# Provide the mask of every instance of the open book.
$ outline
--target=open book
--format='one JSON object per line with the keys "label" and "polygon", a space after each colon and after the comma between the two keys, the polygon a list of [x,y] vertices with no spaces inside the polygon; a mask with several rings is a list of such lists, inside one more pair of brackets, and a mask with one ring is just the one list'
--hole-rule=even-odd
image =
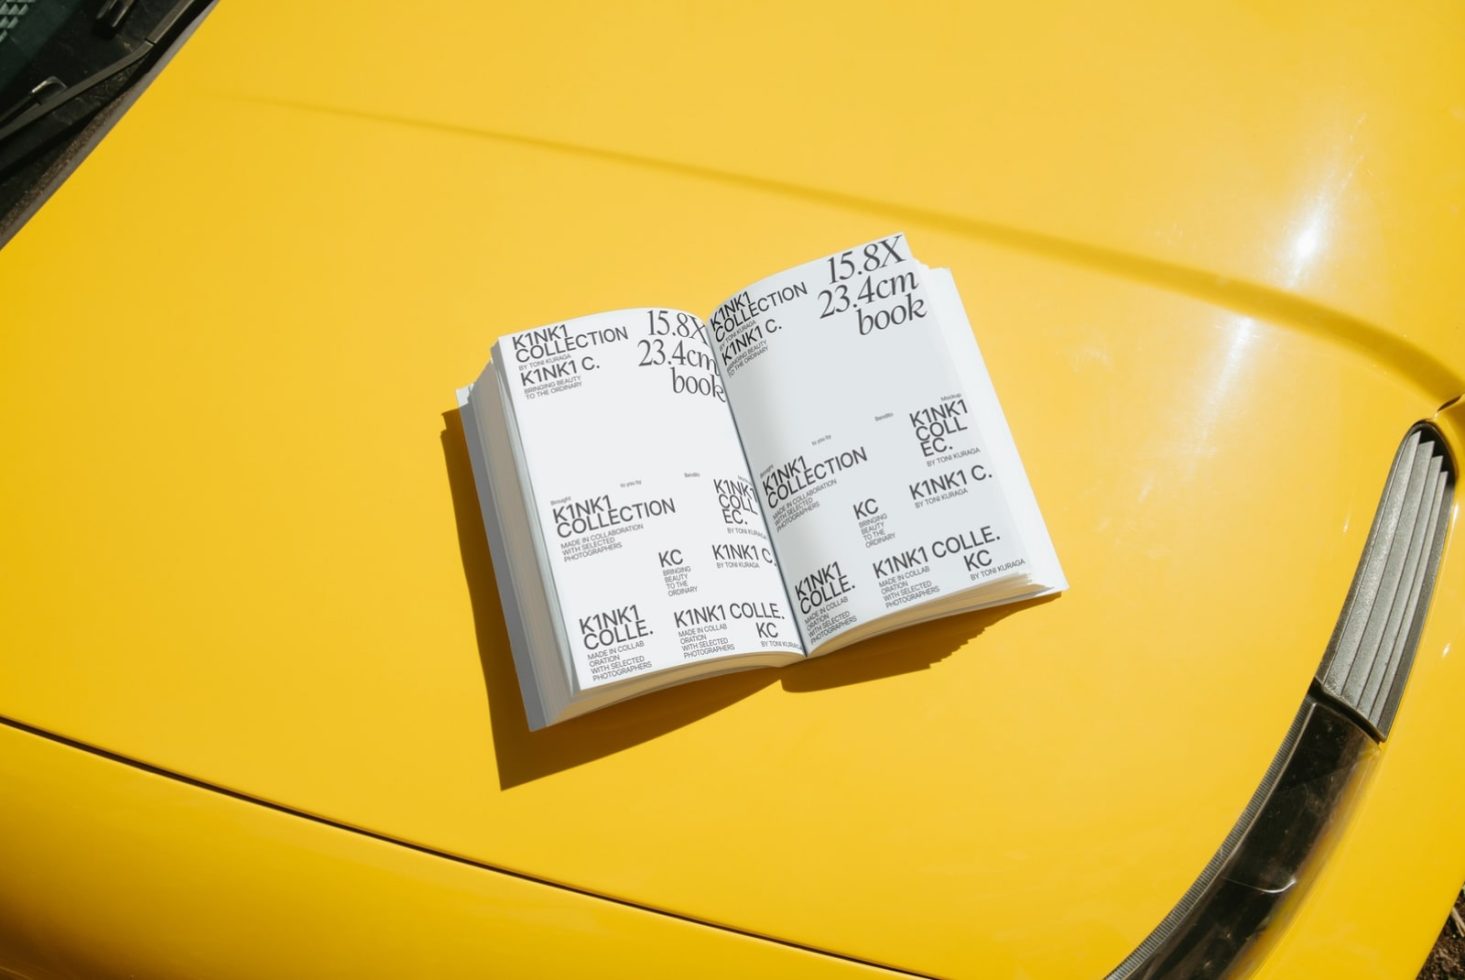
{"label": "open book", "polygon": [[505,336],[495,344],[489,365],[459,401],[518,677],[531,727],[539,728],[651,690],[724,672],[794,663],[912,623],[1061,590],[1066,582],[951,276],[916,261],[903,235],[897,234],[781,272],[742,290],[703,319],[678,309],[638,308],[591,315]]}

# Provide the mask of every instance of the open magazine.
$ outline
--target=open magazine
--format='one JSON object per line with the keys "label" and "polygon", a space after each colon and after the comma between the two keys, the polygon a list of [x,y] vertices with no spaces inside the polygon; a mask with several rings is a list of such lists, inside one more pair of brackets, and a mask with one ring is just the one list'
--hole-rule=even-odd
{"label": "open magazine", "polygon": [[596,314],[503,336],[479,379],[458,396],[514,659],[530,724],[534,729],[652,690],[723,672],[793,663],[917,622],[1063,590],[1066,582],[951,276],[916,261],[903,234],[895,234],[773,275],[738,292],[704,319],[687,311],[650,307]]}

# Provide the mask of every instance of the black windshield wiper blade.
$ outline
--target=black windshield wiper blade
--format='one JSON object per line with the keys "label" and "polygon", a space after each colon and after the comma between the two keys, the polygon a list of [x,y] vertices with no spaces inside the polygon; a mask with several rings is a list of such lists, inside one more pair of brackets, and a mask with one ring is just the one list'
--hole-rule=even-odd
{"label": "black windshield wiper blade", "polygon": [[97,23],[113,30],[117,29],[126,18],[133,8],[135,0],[105,0],[95,19]]}
{"label": "black windshield wiper blade", "polygon": [[53,75],[41,81],[12,105],[0,113],[0,133],[14,119],[22,113],[46,100],[48,96],[57,94],[66,88],[65,82]]}
{"label": "black windshield wiper blade", "polygon": [[0,98],[0,249],[4,246],[96,145],[154,78],[218,0],[57,0],[73,12],[64,26],[69,35],[48,34],[49,55],[44,48],[30,63],[30,79],[11,79]]}
{"label": "black windshield wiper blade", "polygon": [[[45,117],[61,106],[100,83],[124,71],[144,58],[153,48],[153,42],[149,40],[140,44],[126,55],[73,85],[67,85],[54,75],[36,86],[16,105],[7,110],[5,123],[0,124],[0,144],[4,144],[7,140],[33,123]],[[43,92],[51,82],[50,95]]]}
{"label": "black windshield wiper blade", "polygon": [[[171,7],[162,13],[144,36],[135,39],[134,46],[120,57],[91,72],[79,81],[68,84],[53,74],[34,87],[15,104],[0,113],[0,144],[99,84],[117,76],[147,58],[196,12],[207,5],[205,0],[177,0]],[[107,0],[96,15],[96,23],[110,34],[120,28],[126,19],[139,13],[135,0]]]}

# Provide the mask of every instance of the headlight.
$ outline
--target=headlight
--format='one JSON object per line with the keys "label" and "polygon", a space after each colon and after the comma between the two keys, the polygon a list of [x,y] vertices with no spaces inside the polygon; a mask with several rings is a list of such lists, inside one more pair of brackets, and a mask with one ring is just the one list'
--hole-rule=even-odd
{"label": "headlight", "polygon": [[1358,762],[1387,737],[1408,675],[1433,586],[1452,503],[1455,470],[1441,433],[1423,421],[1410,430],[1397,452],[1350,590],[1312,685],[1282,745],[1240,818],[1196,881],[1154,931],[1109,975],[1110,980],[1218,977],[1237,962],[1308,870],[1308,859],[1328,825]]}

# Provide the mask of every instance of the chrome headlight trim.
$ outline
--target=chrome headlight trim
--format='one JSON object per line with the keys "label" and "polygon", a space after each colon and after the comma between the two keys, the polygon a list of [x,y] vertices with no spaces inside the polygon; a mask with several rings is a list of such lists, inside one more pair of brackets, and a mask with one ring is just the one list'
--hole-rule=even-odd
{"label": "chrome headlight trim", "polygon": [[1430,423],[1420,422],[1412,428],[1398,450],[1345,604],[1316,677],[1321,689],[1354,714],[1376,739],[1386,739],[1394,719],[1429,603],[1453,503],[1454,465],[1442,434]]}

